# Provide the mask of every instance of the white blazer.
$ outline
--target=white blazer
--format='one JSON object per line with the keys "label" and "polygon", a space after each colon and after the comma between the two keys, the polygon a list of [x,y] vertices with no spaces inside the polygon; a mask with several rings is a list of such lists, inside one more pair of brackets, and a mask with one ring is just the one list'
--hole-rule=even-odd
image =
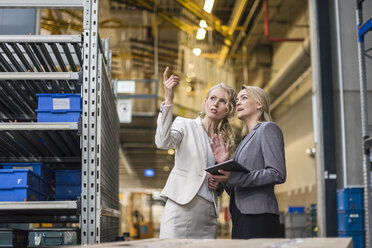
{"label": "white blazer", "polygon": [[162,105],[160,108],[160,112],[157,121],[157,126],[155,138],[156,146],[160,149],[166,149],[175,148],[175,162],[174,167],[171,171],[165,186],[160,194],[164,198],[169,198],[179,204],[183,205],[189,203],[195,196],[198,192],[206,176],[205,168],[207,163],[206,152],[205,153],[207,145],[203,136],[204,131],[200,117],[192,119],[177,117],[172,124],[172,111],[173,105]]}

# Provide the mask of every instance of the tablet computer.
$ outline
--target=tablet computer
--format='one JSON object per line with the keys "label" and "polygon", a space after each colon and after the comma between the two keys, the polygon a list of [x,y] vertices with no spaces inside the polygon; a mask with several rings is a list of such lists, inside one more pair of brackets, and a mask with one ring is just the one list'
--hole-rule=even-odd
{"label": "tablet computer", "polygon": [[206,171],[214,175],[218,175],[221,174],[217,171],[219,170],[232,171],[243,171],[248,172],[250,171],[235,161],[231,159],[226,161],[212,166],[205,169],[205,171]]}

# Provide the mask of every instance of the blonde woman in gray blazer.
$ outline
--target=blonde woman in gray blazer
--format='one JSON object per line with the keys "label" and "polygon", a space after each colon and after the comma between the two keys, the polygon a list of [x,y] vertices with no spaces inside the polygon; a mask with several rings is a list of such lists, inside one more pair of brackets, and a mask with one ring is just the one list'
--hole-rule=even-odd
{"label": "blonde woman in gray blazer", "polygon": [[222,83],[211,88],[208,92],[203,104],[204,108],[200,117],[192,119],[177,117],[172,124],[172,106],[175,88],[179,83],[179,77],[172,75],[168,77],[168,66],[164,73],[165,101],[161,104],[157,124],[155,142],[158,148],[163,149],[175,148],[175,164],[160,195],[166,200],[160,227],[160,238],[216,238],[217,232],[217,198],[216,194],[217,184],[212,182],[208,186],[208,179],[204,169],[216,163],[210,146],[211,138],[215,133],[221,134],[227,142],[230,147],[234,147],[234,135],[227,118],[234,116],[236,94],[232,88]]}
{"label": "blonde woman in gray blazer", "polygon": [[[225,188],[230,195],[230,211],[232,219],[232,239],[238,239],[261,238],[271,238],[280,237],[281,233],[280,230],[278,204],[274,191],[274,186],[285,182],[286,176],[284,145],[283,136],[279,127],[271,120],[269,108],[270,103],[269,98],[265,91],[258,87],[244,85],[238,94],[236,103],[237,117],[244,122],[244,128],[243,130],[246,134],[238,146],[233,158],[236,162],[247,168],[251,172],[237,172],[219,171],[223,175],[211,176],[211,180],[215,180],[225,184]],[[229,155],[225,144],[222,137],[215,136],[211,144],[216,160],[219,163],[228,159]]]}

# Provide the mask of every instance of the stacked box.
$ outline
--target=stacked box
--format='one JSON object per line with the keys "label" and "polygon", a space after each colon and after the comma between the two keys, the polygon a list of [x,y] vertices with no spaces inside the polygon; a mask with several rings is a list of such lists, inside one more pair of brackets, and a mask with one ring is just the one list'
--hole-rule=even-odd
{"label": "stacked box", "polygon": [[28,169],[30,170],[41,178],[40,183],[40,192],[45,195],[50,199],[52,199],[53,198],[52,193],[52,185],[54,180],[53,177],[53,170],[47,166],[42,163],[3,163],[1,164],[3,169]]}
{"label": "stacked box", "polygon": [[27,247],[28,243],[28,231],[24,230],[7,228],[0,228],[0,247],[18,247],[20,248]]}
{"label": "stacked box", "polygon": [[56,170],[55,173],[55,199],[58,200],[76,200],[79,195],[80,197],[81,193],[81,170]]}
{"label": "stacked box", "polygon": [[311,204],[307,206],[306,207],[305,211],[307,215],[307,236],[310,237],[317,237],[317,205],[315,204]]}
{"label": "stacked box", "polygon": [[80,94],[36,94],[38,98],[38,109],[34,111],[37,112],[37,122],[77,122],[81,114],[82,110],[82,103]]}
{"label": "stacked box", "polygon": [[338,237],[352,237],[353,241],[354,248],[360,248],[364,247],[364,219],[363,196],[363,188],[345,188],[337,191],[338,230]]}
{"label": "stacked box", "polygon": [[49,196],[45,194],[46,190],[47,192],[46,185],[40,177],[28,169],[0,169],[0,201],[43,201],[47,200]]}
{"label": "stacked box", "polygon": [[287,214],[286,212],[284,217],[285,233],[285,237],[288,238],[297,238],[306,237],[306,213],[303,212],[304,208],[305,207],[290,207],[289,206]]}
{"label": "stacked box", "polygon": [[75,245],[80,243],[80,232],[78,228],[40,228],[36,229],[29,230],[29,246],[48,246],[69,245]]}

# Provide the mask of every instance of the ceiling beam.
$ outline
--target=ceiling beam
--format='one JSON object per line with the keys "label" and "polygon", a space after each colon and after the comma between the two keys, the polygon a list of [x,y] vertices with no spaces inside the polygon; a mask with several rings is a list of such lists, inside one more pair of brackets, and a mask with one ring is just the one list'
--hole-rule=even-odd
{"label": "ceiling beam", "polygon": [[181,5],[199,18],[205,20],[209,26],[213,28],[216,32],[220,33],[223,37],[227,39],[231,42],[232,38],[232,34],[229,33],[227,29],[223,27],[220,19],[212,14],[204,11],[202,6],[193,0],[177,0],[177,2],[181,4]]}
{"label": "ceiling beam", "polygon": [[[235,4],[229,22],[229,29],[227,32],[230,37],[233,37],[233,35],[243,13],[247,3],[248,3],[248,0],[237,0]],[[222,66],[229,52],[230,47],[232,43],[232,38],[228,40],[225,40],[225,44],[223,45],[221,49],[219,58],[217,62],[217,66]]]}
{"label": "ceiling beam", "polygon": [[243,27],[243,28],[239,33],[237,37],[233,42],[230,50],[230,54],[234,54],[239,46],[240,43],[244,36],[246,36],[246,30],[251,22],[255,13],[259,6],[261,1],[259,0],[255,0],[244,22]]}
{"label": "ceiling beam", "polygon": [[[179,18],[170,14],[165,11],[159,10],[158,8],[157,13],[157,14],[162,18],[172,24],[176,27],[185,32],[192,37],[193,33],[193,26],[186,23]],[[138,0],[134,1],[128,0],[120,0],[118,2],[138,7],[138,8],[142,8],[148,11],[155,13],[154,4],[154,2],[150,0]]]}

